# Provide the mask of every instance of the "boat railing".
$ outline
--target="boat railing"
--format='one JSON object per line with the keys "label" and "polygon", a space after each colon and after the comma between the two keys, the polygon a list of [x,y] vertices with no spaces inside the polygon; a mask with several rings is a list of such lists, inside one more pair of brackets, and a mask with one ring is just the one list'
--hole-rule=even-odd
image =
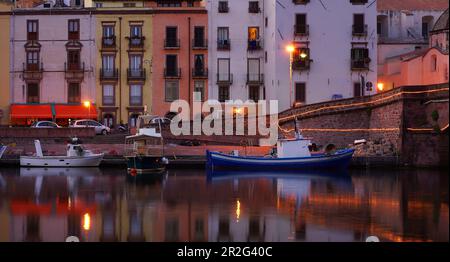
{"label": "boat railing", "polygon": [[138,145],[136,144],[126,144],[124,150],[124,155],[127,156],[145,155],[146,156],[163,156],[164,152],[162,147],[161,149],[161,145],[155,144]]}

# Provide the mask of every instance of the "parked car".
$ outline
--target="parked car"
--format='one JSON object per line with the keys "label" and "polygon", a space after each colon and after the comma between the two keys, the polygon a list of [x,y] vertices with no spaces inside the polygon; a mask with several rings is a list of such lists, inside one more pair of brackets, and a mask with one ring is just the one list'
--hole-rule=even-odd
{"label": "parked car", "polygon": [[61,126],[51,121],[39,121],[34,123],[30,126],[33,128],[61,128]]}
{"label": "parked car", "polygon": [[87,119],[83,119],[81,120],[77,120],[73,123],[72,127],[91,127],[95,128],[95,130],[96,134],[100,134],[105,135],[111,132],[110,128],[96,121]]}

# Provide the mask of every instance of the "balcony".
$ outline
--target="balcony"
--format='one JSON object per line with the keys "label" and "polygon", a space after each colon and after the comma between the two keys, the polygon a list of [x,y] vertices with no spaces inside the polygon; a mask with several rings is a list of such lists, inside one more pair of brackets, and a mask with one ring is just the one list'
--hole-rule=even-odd
{"label": "balcony", "polygon": [[208,40],[206,39],[193,39],[192,42],[192,48],[195,49],[208,49]]}
{"label": "balcony", "polygon": [[300,60],[294,60],[292,63],[292,70],[298,71],[309,70],[310,68],[310,59],[304,60]]}
{"label": "balcony", "polygon": [[140,68],[136,69],[127,69],[127,76],[128,82],[138,81],[139,82],[144,82],[146,79],[146,69],[144,68]]}
{"label": "balcony", "polygon": [[233,74],[227,73],[229,74],[217,74],[217,84],[220,85],[231,85],[233,82]]}
{"label": "balcony", "polygon": [[248,40],[248,49],[249,51],[260,50],[261,48],[261,41],[259,40]]}
{"label": "balcony", "polygon": [[195,78],[200,79],[204,79],[208,78],[208,69],[206,68],[193,68],[192,71],[192,77]]}
{"label": "balcony", "polygon": [[68,80],[73,80],[81,82],[84,79],[85,65],[84,63],[80,64],[71,64],[67,65],[67,63],[64,63],[65,74],[65,78]]}
{"label": "balcony", "polygon": [[116,36],[110,36],[108,37],[102,37],[102,49],[116,49]]}
{"label": "balcony", "polygon": [[217,43],[217,50],[230,50],[231,46],[231,42],[230,39],[227,39],[223,40],[218,40]]}
{"label": "balcony", "polygon": [[164,70],[164,77],[167,78],[172,78],[177,79],[181,78],[181,68],[167,69],[166,67]]}
{"label": "balcony", "polygon": [[247,74],[247,85],[260,85],[264,83],[264,74]]}
{"label": "balcony", "polygon": [[27,64],[23,63],[23,79],[26,80],[41,80],[43,76],[43,63],[37,64]]}
{"label": "balcony", "polygon": [[368,26],[366,25],[353,25],[352,28],[352,35],[355,36],[359,37],[363,37],[367,36],[368,28]]}
{"label": "balcony", "polygon": [[309,25],[305,24],[301,25],[294,25],[294,35],[297,36],[301,37],[304,36],[309,36]]}
{"label": "balcony", "polygon": [[145,37],[141,36],[139,37],[130,37],[126,38],[129,40],[129,48],[132,49],[143,49],[144,47],[144,43]]}
{"label": "balcony", "polygon": [[370,58],[365,58],[367,59],[353,60],[351,62],[351,70],[369,70],[370,62]]}
{"label": "balcony", "polygon": [[165,39],[164,42],[164,48],[167,49],[179,49],[180,47],[180,40],[178,39]]}
{"label": "balcony", "polygon": [[117,81],[119,77],[118,69],[111,69],[101,68],[100,71],[100,80],[103,81]]}

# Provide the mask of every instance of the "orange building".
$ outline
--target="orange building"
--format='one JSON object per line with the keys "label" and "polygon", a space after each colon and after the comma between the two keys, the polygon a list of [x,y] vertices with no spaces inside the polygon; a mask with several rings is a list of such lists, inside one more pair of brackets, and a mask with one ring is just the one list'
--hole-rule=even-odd
{"label": "orange building", "polygon": [[200,0],[164,1],[155,1],[151,1],[145,2],[145,6],[153,8],[155,14],[153,20],[153,38],[152,81],[153,85],[152,96],[152,103],[151,113],[162,116],[167,115],[170,111],[170,103],[178,99],[188,101],[191,106],[193,101],[204,100],[207,98],[208,74],[207,64],[208,54],[207,25],[208,21],[207,12]]}

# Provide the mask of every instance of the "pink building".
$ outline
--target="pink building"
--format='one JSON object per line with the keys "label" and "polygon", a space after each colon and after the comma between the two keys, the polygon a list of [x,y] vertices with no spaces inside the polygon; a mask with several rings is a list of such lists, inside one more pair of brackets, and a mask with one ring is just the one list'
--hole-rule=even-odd
{"label": "pink building", "polygon": [[448,16],[449,10],[447,9],[440,17],[433,28],[430,32],[430,39],[429,48],[425,49],[421,49],[395,56],[387,58],[385,63],[382,68],[382,72],[379,77],[378,82],[383,84],[384,89],[391,89],[399,86],[416,85],[428,85],[446,83],[449,81],[449,23]]}

